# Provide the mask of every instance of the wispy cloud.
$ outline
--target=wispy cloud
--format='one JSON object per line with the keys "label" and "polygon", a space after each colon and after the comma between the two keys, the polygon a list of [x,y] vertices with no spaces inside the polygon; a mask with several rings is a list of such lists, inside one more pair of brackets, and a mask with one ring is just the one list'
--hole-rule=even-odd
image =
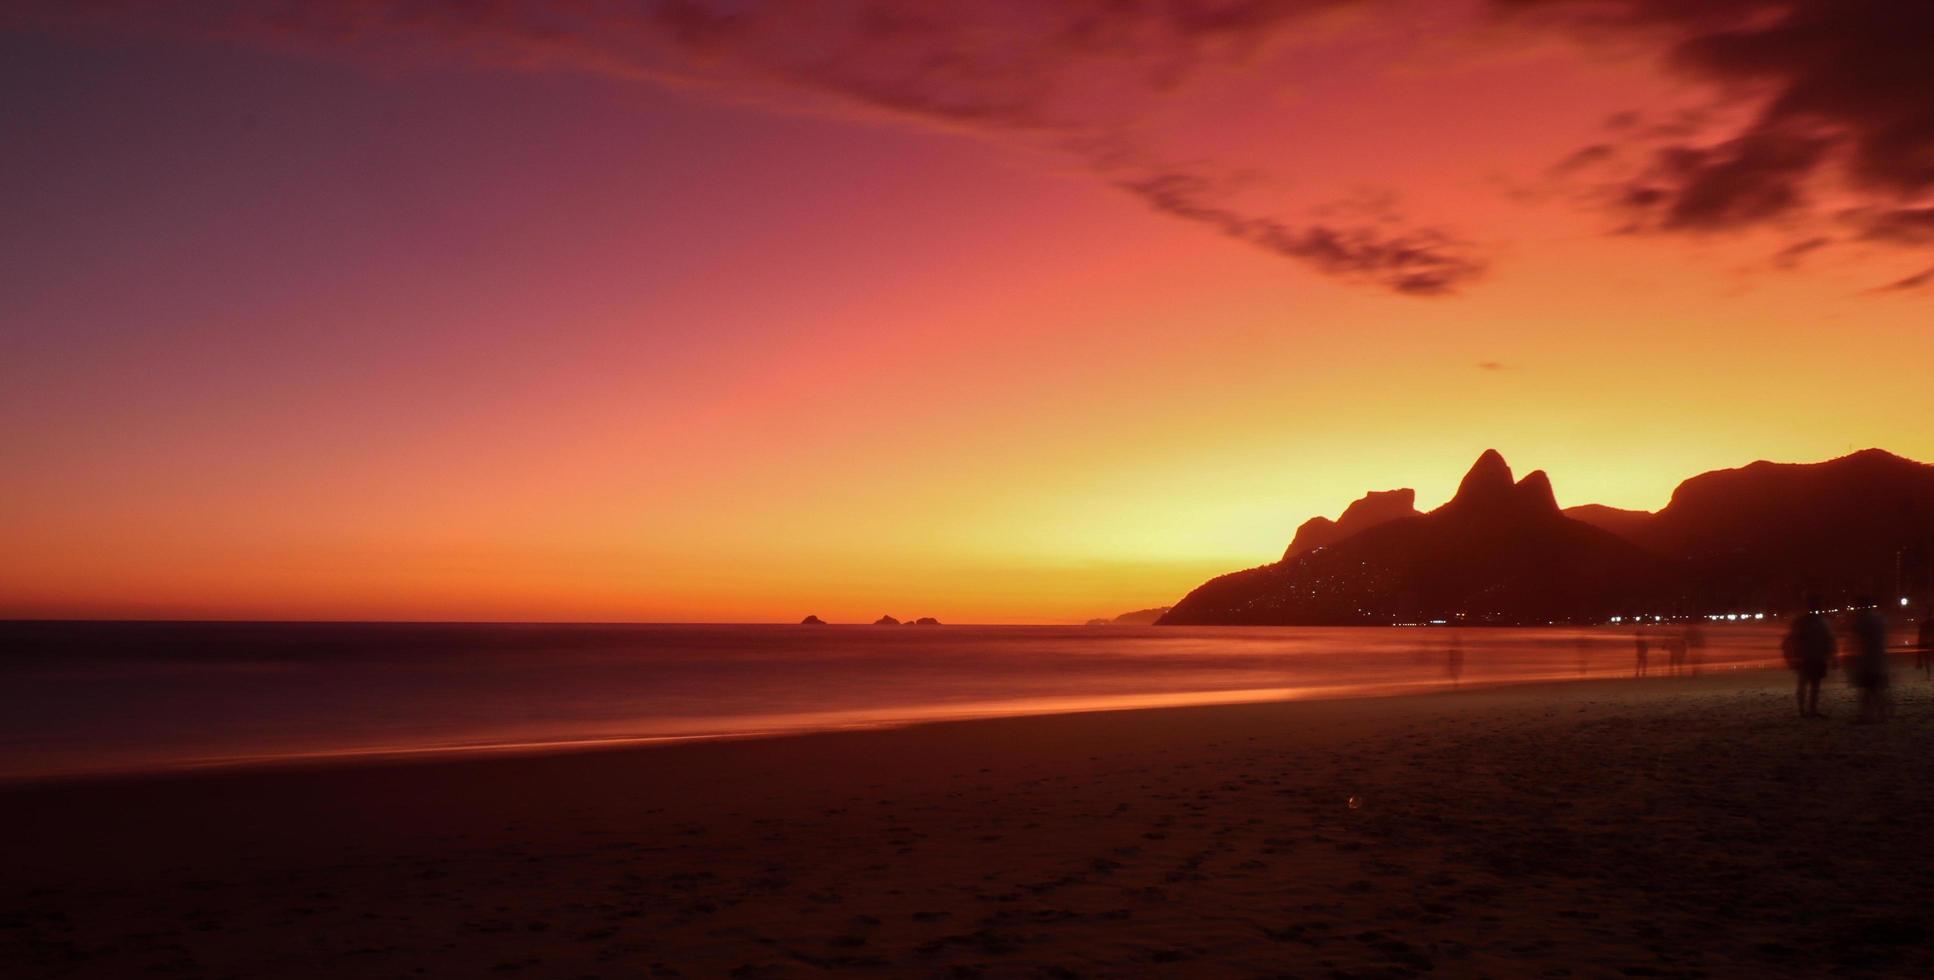
{"label": "wispy cloud", "polygon": [[1774,255],[1773,264],[1782,269],[1798,268],[1808,256],[1832,244],[1834,240],[1824,236],[1817,236],[1797,241],[1782,248]]}
{"label": "wispy cloud", "polygon": [[1208,225],[1226,235],[1274,253],[1302,261],[1329,275],[1378,284],[1399,293],[1424,296],[1449,294],[1483,275],[1487,266],[1473,246],[1438,230],[1424,228],[1392,233],[1370,224],[1341,227],[1325,224],[1294,224],[1268,217],[1259,217],[1225,207],[1216,200],[1214,182],[1200,175],[1181,171],[1164,171],[1121,180],[1118,184],[1160,211]]}
{"label": "wispy cloud", "polygon": [[1917,273],[1876,288],[1874,292],[1896,292],[1917,290],[1934,284],[1934,266]]}

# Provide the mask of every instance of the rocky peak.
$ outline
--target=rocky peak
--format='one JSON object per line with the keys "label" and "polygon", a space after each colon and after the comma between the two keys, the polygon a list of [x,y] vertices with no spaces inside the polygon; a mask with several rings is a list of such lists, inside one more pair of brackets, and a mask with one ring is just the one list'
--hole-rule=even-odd
{"label": "rocky peak", "polygon": [[1315,549],[1329,546],[1369,528],[1394,520],[1418,515],[1414,507],[1415,495],[1414,489],[1404,488],[1386,491],[1371,491],[1351,504],[1336,522],[1321,516],[1312,518],[1301,525],[1284,555],[1284,561]]}
{"label": "rocky peak", "polygon": [[1511,469],[1499,452],[1489,448],[1478,459],[1462,480],[1455,495],[1441,510],[1450,511],[1492,510],[1509,504],[1514,494],[1515,484]]}
{"label": "rocky peak", "polygon": [[1526,511],[1555,516],[1561,514],[1548,476],[1543,470],[1536,470],[1526,476],[1515,485],[1514,495],[1520,508]]}
{"label": "rocky peak", "polygon": [[1415,490],[1408,488],[1386,491],[1371,491],[1353,503],[1345,510],[1337,524],[1341,527],[1352,532],[1386,521],[1415,514]]}
{"label": "rocky peak", "polygon": [[1521,480],[1514,481],[1511,470],[1501,455],[1494,450],[1486,450],[1463,479],[1456,495],[1435,513],[1486,520],[1561,517],[1548,476],[1542,470],[1530,472]]}

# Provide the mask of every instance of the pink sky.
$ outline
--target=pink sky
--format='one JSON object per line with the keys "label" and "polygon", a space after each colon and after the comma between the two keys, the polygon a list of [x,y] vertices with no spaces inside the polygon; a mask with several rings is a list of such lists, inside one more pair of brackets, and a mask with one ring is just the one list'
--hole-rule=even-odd
{"label": "pink sky", "polygon": [[[934,74],[926,34],[803,36],[751,21],[694,47],[618,29],[532,46],[527,24],[395,25],[367,2],[358,33],[107,14],[83,23],[27,15],[0,37],[1,247],[0,615],[764,621],[934,615],[946,621],[1073,621],[1171,601],[1208,575],[1275,559],[1298,523],[1373,489],[1409,486],[1434,505],[1484,447],[1551,474],[1560,502],[1658,508],[1684,476],[1758,459],[1817,460],[1872,445],[1934,459],[1927,291],[1883,288],[1929,265],[1927,251],[1841,229],[1875,210],[1918,204],[1916,188],[1880,190],[1851,163],[1806,173],[1809,206],[1694,228],[1601,204],[1657,147],[1605,121],[1630,109],[1655,122],[1727,95],[1693,143],[1721,148],[1763,108],[1759,83],[1666,68],[1654,32],[1592,39],[1440,4],[1355,4],[1178,42],[1151,27],[1066,65],[1039,40],[1055,23],[982,25],[979,74]],[[1308,244],[1315,227],[1372,231],[1344,261],[1327,261]],[[1553,164],[1599,142],[1618,148],[1610,162],[1554,177]],[[1430,259],[1377,265],[1420,241]],[[1147,81],[1186,53],[1184,80]]]}

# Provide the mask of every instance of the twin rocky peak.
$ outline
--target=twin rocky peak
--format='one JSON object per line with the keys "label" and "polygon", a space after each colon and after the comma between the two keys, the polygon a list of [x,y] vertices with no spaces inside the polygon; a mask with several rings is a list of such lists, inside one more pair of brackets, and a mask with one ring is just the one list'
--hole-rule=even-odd
{"label": "twin rocky peak", "polygon": [[[1486,450],[1462,480],[1455,497],[1432,513],[1448,513],[1475,518],[1556,518],[1561,516],[1549,479],[1543,470],[1536,470],[1514,483],[1512,470],[1497,450]],[[1302,523],[1284,554],[1282,560],[1331,545],[1388,521],[1424,515],[1415,508],[1415,490],[1405,488],[1386,491],[1371,491],[1350,505],[1336,521],[1319,516]]]}

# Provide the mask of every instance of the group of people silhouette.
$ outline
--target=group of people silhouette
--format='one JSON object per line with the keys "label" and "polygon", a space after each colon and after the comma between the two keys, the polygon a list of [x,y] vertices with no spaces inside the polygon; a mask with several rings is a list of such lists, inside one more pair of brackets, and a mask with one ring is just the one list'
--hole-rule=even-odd
{"label": "group of people silhouette", "polygon": [[[1667,657],[1666,672],[1674,677],[1687,673],[1697,676],[1701,662],[1701,653],[1707,642],[1704,634],[1696,625],[1688,623],[1675,632],[1667,634],[1649,633],[1642,628],[1635,633],[1635,661],[1634,676],[1645,677],[1651,672],[1651,654],[1654,647],[1665,650]],[[1585,672],[1581,655],[1581,674]]]}
{"label": "group of people silhouette", "polygon": [[[1818,597],[1808,597],[1804,612],[1794,618],[1781,647],[1787,664],[1797,674],[1796,705],[1802,718],[1825,718],[1819,707],[1820,685],[1836,664],[1846,669],[1848,682],[1858,691],[1858,723],[1874,723],[1892,715],[1891,672],[1886,648],[1887,624],[1875,601],[1865,595],[1855,600],[1844,621],[1848,650],[1843,657],[1835,630],[1822,610],[1824,604]],[[1934,617],[1923,618],[1917,639],[1916,668],[1926,675],[1934,675]]]}
{"label": "group of people silhouette", "polygon": [[[1862,596],[1844,609],[1827,610],[1819,596],[1808,596],[1806,610],[1793,618],[1781,643],[1785,663],[1797,674],[1796,703],[1801,718],[1825,718],[1819,706],[1821,685],[1832,669],[1844,669],[1848,683],[1858,694],[1858,723],[1882,722],[1893,715],[1891,664],[1887,645],[1888,621],[1873,598]],[[1667,676],[1698,676],[1705,665],[1708,638],[1698,624],[1656,622],[1640,626],[1634,633],[1634,677]],[[1934,600],[1930,600],[1920,619],[1913,669],[1934,681]],[[1453,629],[1441,649],[1444,675],[1452,688],[1460,685],[1465,665],[1465,653],[1459,633]],[[1592,673],[1593,648],[1601,642],[1582,632],[1575,638],[1577,675],[1584,678]],[[1721,660],[1737,667],[1737,652],[1722,641],[1721,648],[1733,652]],[[1417,647],[1419,663],[1430,662],[1429,648]],[[1829,619],[1828,612],[1838,615],[1839,623]]]}
{"label": "group of people silhouette", "polygon": [[[1881,722],[1892,715],[1891,670],[1887,647],[1887,620],[1872,597],[1860,596],[1842,614],[1839,631],[1829,619],[1821,598],[1809,595],[1805,610],[1793,619],[1781,643],[1785,662],[1797,675],[1796,704],[1801,718],[1825,718],[1819,706],[1821,684],[1834,668],[1844,668],[1848,683],[1858,692],[1858,722]],[[1664,673],[1697,675],[1706,638],[1696,625],[1688,624],[1676,629],[1641,628],[1634,633],[1634,677],[1647,677],[1659,672],[1653,657],[1662,650],[1665,655]],[[1934,680],[1934,602],[1930,604],[1918,630],[1914,668],[1924,676]],[[1579,640],[1579,674],[1586,674],[1587,640]]]}

